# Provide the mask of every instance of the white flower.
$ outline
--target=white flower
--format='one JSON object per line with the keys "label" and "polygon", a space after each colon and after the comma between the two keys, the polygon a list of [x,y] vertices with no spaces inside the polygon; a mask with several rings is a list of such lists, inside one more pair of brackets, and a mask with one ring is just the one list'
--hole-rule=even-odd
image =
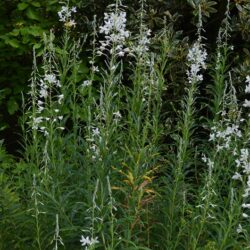
{"label": "white flower", "polygon": [[250,78],[249,74],[246,78],[246,83],[249,83],[250,85]]}
{"label": "white flower", "polygon": [[241,158],[240,156],[241,161],[247,161],[249,156],[249,150],[244,148],[240,150],[241,152]]}
{"label": "white flower", "polygon": [[[100,33],[105,33],[103,34],[108,35],[113,34],[113,42],[120,41],[118,40],[123,40],[128,37],[129,37],[129,32],[125,30],[126,26],[126,12],[120,11],[122,12],[114,13],[104,13],[104,25],[100,27]],[[114,32],[116,33],[117,32],[116,36],[115,37]]]}
{"label": "white flower", "polygon": [[64,99],[64,95],[62,94],[60,95],[58,95],[58,103],[61,104],[63,99]]}
{"label": "white flower", "polygon": [[32,129],[38,130],[39,124],[43,122],[43,117],[34,117],[33,120]]}
{"label": "white flower", "polygon": [[93,64],[92,69],[92,71],[95,72],[99,72],[99,70],[98,66],[94,66]]}
{"label": "white flower", "polygon": [[[130,35],[128,31],[126,31],[126,12],[120,11],[116,12],[118,13],[104,13],[104,25],[100,27],[100,33],[105,35],[105,40],[101,41],[100,52],[99,54],[102,54],[104,50],[108,49],[109,50],[111,54],[116,53],[118,55],[123,56],[125,51],[123,48],[126,40],[129,36]],[[112,45],[116,45],[113,48]]]}
{"label": "white flower", "polygon": [[248,218],[250,216],[248,214],[244,213],[242,214],[243,218]]}
{"label": "white flower", "polygon": [[54,83],[56,80],[56,76],[53,74],[45,74],[44,79],[44,80],[49,82],[50,83]]}
{"label": "white flower", "polygon": [[209,137],[209,141],[214,141],[216,137],[215,138],[215,133],[210,133]]}
{"label": "white flower", "polygon": [[212,161],[204,155],[203,155],[202,159],[205,164],[206,162],[208,166],[211,170],[214,166],[214,162]]}
{"label": "white flower", "polygon": [[189,50],[187,58],[189,63],[190,63],[190,70],[187,71],[187,72],[189,83],[196,82],[203,80],[203,76],[200,74],[199,73],[201,69],[206,69],[205,61],[207,57],[207,53],[200,42],[196,42],[190,50]]}
{"label": "white flower", "polygon": [[75,6],[74,5],[71,9],[72,12],[75,13],[77,12],[77,10]]}
{"label": "white flower", "polygon": [[89,80],[85,80],[81,86],[83,88],[84,88],[91,85],[93,83]]}
{"label": "white flower", "polygon": [[[216,148],[217,146],[217,151],[219,151],[223,149],[229,149],[232,141],[234,141],[235,137],[240,138],[242,137],[242,133],[238,125],[232,124],[231,124],[227,122],[226,127],[227,128],[213,127],[212,126],[211,131],[209,141],[216,141],[217,143]],[[224,127],[226,125],[222,124],[223,126]]]}
{"label": "white flower", "polygon": [[[40,79],[38,89],[37,103],[36,104],[37,108],[36,113],[40,115],[37,117],[33,118],[32,125],[32,129],[42,132],[45,136],[49,135],[47,126],[49,121],[52,123],[57,123],[55,122],[62,120],[63,118],[62,116],[56,117],[55,113],[59,113],[61,111],[57,108],[53,109],[54,113],[53,115],[51,114],[44,116],[46,115],[42,112],[45,110],[50,109],[50,104],[54,104],[54,101],[52,97],[54,97],[54,89],[56,93],[57,92],[55,88],[56,87],[61,87],[61,85],[59,81],[54,73],[45,73],[42,79]],[[62,104],[62,99],[63,101],[64,96],[63,94],[59,94],[55,96],[57,99],[58,104]],[[51,93],[51,97],[49,101],[47,97],[50,95]]]}
{"label": "white flower", "polygon": [[33,121],[37,124],[41,123],[43,121],[43,117],[36,117],[36,119],[35,117]]}
{"label": "white flower", "polygon": [[122,57],[126,54],[125,53],[124,51],[120,51],[119,53],[118,51],[118,56]]}
{"label": "white flower", "polygon": [[202,154],[202,158],[201,158],[204,163],[207,163],[207,158],[205,154]]}
{"label": "white flower", "polygon": [[250,100],[245,99],[245,101],[243,105],[245,107],[250,107]]}
{"label": "white flower", "polygon": [[[61,10],[58,13],[59,19],[59,21],[64,22],[66,22],[71,16],[73,11],[74,14],[75,12],[76,14],[76,7],[72,7],[71,9],[67,6],[62,6]],[[71,21],[73,21],[72,19]]]}
{"label": "white flower", "polygon": [[91,242],[89,238],[89,237],[88,235],[85,239],[84,236],[81,236],[81,240],[79,241],[82,243],[82,247],[83,246],[87,245],[86,246],[90,245],[90,241]]}
{"label": "white flower", "polygon": [[47,82],[50,84],[53,84],[58,87],[61,87],[61,85],[59,81],[60,80],[57,80],[55,75],[53,74],[45,74],[43,83],[45,88],[46,86],[47,88],[49,87],[44,84],[44,81]]}
{"label": "white flower", "polygon": [[80,241],[82,246],[86,246],[86,247],[86,249],[88,249],[87,247],[90,246],[94,245],[95,244],[99,243],[97,236],[96,238],[89,238],[89,236],[86,237],[86,238],[83,236],[82,235]]}
{"label": "white flower", "polygon": [[96,150],[97,152],[97,147],[94,143],[90,148],[91,150],[95,152]]}
{"label": "white flower", "polygon": [[114,112],[113,115],[114,115],[116,119],[120,119],[122,117],[120,111],[116,111],[118,112]]}
{"label": "white flower", "polygon": [[245,198],[249,197],[250,188],[249,187],[244,190],[244,194],[241,196]]}
{"label": "white flower", "polygon": [[232,179],[237,180],[242,180],[242,178],[241,173],[240,175],[237,171],[233,176]]}
{"label": "white flower", "polygon": [[117,123],[122,117],[121,113],[119,112],[121,111],[118,111],[113,113],[114,117],[114,121]]}
{"label": "white flower", "polygon": [[46,89],[42,88],[39,92],[40,97],[43,98],[47,98],[48,96],[48,91]]}
{"label": "white flower", "polygon": [[99,128],[95,128],[91,131],[93,132],[93,136],[99,136],[100,134]]}
{"label": "white flower", "polygon": [[48,136],[49,134],[49,133],[45,127],[40,127],[38,131],[42,132],[44,135],[44,136]]}
{"label": "white flower", "polygon": [[149,50],[150,38],[149,38],[151,34],[151,30],[146,28],[147,27],[143,27],[142,32],[140,35],[138,42],[138,44],[137,44],[132,48],[132,52],[134,52],[140,56],[144,55],[142,54],[148,51]]}
{"label": "white flower", "polygon": [[238,234],[243,232],[243,228],[242,228],[241,224],[239,224],[236,230]]}
{"label": "white flower", "polygon": [[243,203],[242,206],[244,208],[248,208],[249,209],[250,208],[250,204],[247,204]]}
{"label": "white flower", "polygon": [[38,106],[38,108],[37,112],[40,113],[45,109],[44,107],[40,106]]}
{"label": "white flower", "polygon": [[250,93],[250,82],[246,87],[245,89],[245,93]]}
{"label": "white flower", "polygon": [[70,28],[71,27],[75,27],[76,26],[76,22],[74,20],[69,20],[67,23],[66,21],[64,25],[66,25],[64,26]]}

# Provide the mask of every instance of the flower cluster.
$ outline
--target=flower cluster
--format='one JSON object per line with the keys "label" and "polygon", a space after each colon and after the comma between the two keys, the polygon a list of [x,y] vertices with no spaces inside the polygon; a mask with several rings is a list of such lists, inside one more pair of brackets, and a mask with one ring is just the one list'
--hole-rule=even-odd
{"label": "flower cluster", "polygon": [[[48,129],[46,125],[49,122],[55,123],[62,120],[63,116],[59,115],[60,110],[58,109],[58,105],[61,105],[64,98],[64,94],[55,95],[56,101],[52,101],[52,91],[62,87],[59,80],[57,80],[56,75],[52,73],[48,74],[45,74],[43,78],[40,80],[37,99],[37,109],[36,116],[32,117],[32,129],[37,130],[41,132],[46,136],[50,135]],[[63,127],[59,127],[57,128],[63,129]],[[51,109],[52,107],[52,110],[48,110]]]}
{"label": "flower cluster", "polygon": [[82,246],[85,246],[85,250],[88,250],[89,246],[95,245],[95,244],[99,243],[97,236],[96,238],[89,238],[89,236],[85,237],[82,235],[81,238],[80,242],[82,243]]}
{"label": "flower cluster", "polygon": [[122,116],[119,110],[117,112],[113,112],[114,120],[115,123],[117,123],[121,120]]}
{"label": "flower cluster", "polygon": [[58,12],[59,20],[59,21],[64,22],[66,27],[71,27],[76,25],[75,21],[72,18],[71,20],[72,14],[72,13],[76,13],[77,11],[76,12],[76,7],[69,8],[68,6],[62,6],[61,10]]}
{"label": "flower cluster", "polygon": [[90,80],[84,80],[82,85],[80,86],[83,88],[87,87],[92,85],[92,81]]}
{"label": "flower cluster", "polygon": [[[240,150],[240,154],[239,159],[236,160],[236,166],[239,170],[235,172],[234,176],[232,178],[235,180],[239,180],[243,182],[243,174],[247,177],[247,181],[245,186],[243,195],[242,196],[246,201],[249,196],[250,196],[250,157],[249,150],[246,148],[244,148]],[[243,203],[242,206],[243,210],[250,209],[250,203]],[[249,216],[250,215],[246,212],[243,212],[242,215],[244,218],[248,218]]]}
{"label": "flower cluster", "polygon": [[[238,169],[242,168],[243,169],[243,173],[247,175],[250,175],[250,163],[248,159],[249,159],[249,153],[248,149],[244,149],[244,148],[240,150],[240,157],[235,162]],[[237,172],[235,172],[234,176],[232,178],[236,180],[243,180],[241,174]],[[245,195],[242,196],[244,197],[250,190],[249,188],[249,191],[245,192]]]}
{"label": "flower cluster", "polygon": [[110,54],[115,54],[119,56],[124,56],[125,52],[129,52],[129,48],[124,48],[126,40],[129,36],[130,35],[128,31],[126,29],[126,12],[120,11],[119,11],[115,13],[104,13],[104,25],[100,27],[100,33],[105,35],[105,40],[101,42],[100,51],[99,49],[99,54],[103,54],[105,52],[104,51],[108,50]]}
{"label": "flower cluster", "polygon": [[147,27],[143,27],[142,31],[136,45],[134,45],[132,49],[132,53],[133,53],[139,56],[139,57],[143,55],[145,53],[149,51],[150,38],[149,38],[151,35],[151,30],[146,28]]}
{"label": "flower cluster", "polygon": [[239,234],[244,232],[247,230],[243,229],[243,228],[241,224],[238,224],[238,226],[236,230],[237,233]]}
{"label": "flower cluster", "polygon": [[[241,181],[243,183],[244,191],[242,195],[244,202],[242,205],[242,211],[243,209],[242,216],[243,218],[247,218],[250,217],[250,213],[249,211],[250,207],[250,203],[249,199],[250,195],[250,153],[248,148],[241,148],[239,151],[237,159],[235,161],[237,170],[232,177],[232,179]],[[248,94],[250,93],[250,76],[246,76],[246,81],[247,85],[245,89],[245,93]],[[241,233],[244,231],[240,223],[237,229],[237,233]],[[250,107],[250,101],[246,99],[243,105],[245,107]]]}
{"label": "flower cluster", "polygon": [[[245,93],[248,94],[250,93],[250,76],[247,76],[246,79],[246,83],[248,84],[245,89]],[[245,99],[243,106],[246,107],[250,107],[250,100]]]}
{"label": "flower cluster", "polygon": [[207,53],[200,41],[196,41],[198,42],[195,42],[191,49],[189,51],[187,57],[188,61],[190,65],[190,69],[187,72],[188,79],[189,83],[201,81],[203,80],[203,75],[199,73],[202,69],[206,69],[206,66],[205,61],[207,57]]}
{"label": "flower cluster", "polygon": [[[230,124],[230,122],[226,120],[223,121],[227,123],[221,128],[218,126],[213,126],[211,129],[210,137],[209,141],[216,141],[217,143],[217,151],[219,151],[223,149],[229,149],[232,141],[236,138],[241,138],[242,136],[241,129],[240,131],[239,125],[234,124]],[[225,125],[225,129],[224,127]]]}
{"label": "flower cluster", "polygon": [[86,151],[91,154],[92,161],[93,160],[101,160],[101,158],[99,146],[98,146],[102,139],[99,128],[95,127],[92,127],[91,132],[93,133],[87,137],[87,140],[90,144],[89,149]]}
{"label": "flower cluster", "polygon": [[216,193],[213,187],[214,183],[213,175],[214,163],[211,159],[204,155],[202,157],[202,161],[207,164],[208,168],[208,173],[206,179],[205,185],[201,193],[201,201],[203,202],[195,207],[202,209],[200,210],[203,210],[203,216],[204,216],[208,219],[215,219],[215,217],[216,216],[212,215],[213,211],[213,208],[217,206],[217,205],[213,203],[213,199],[216,195]]}

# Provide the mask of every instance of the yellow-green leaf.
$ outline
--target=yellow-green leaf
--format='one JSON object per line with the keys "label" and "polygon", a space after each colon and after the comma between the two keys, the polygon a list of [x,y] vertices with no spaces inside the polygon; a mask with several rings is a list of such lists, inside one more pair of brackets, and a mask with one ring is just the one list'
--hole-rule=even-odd
{"label": "yellow-green leaf", "polygon": [[19,3],[17,6],[18,10],[20,10],[21,11],[26,9],[29,5],[28,4],[23,2],[24,3]]}
{"label": "yellow-green leaf", "polygon": [[31,2],[31,6],[32,5],[35,7],[41,7],[41,4],[38,2]]}
{"label": "yellow-green leaf", "polygon": [[15,48],[18,48],[20,44],[19,43],[17,39],[8,39],[7,38],[6,43]]}

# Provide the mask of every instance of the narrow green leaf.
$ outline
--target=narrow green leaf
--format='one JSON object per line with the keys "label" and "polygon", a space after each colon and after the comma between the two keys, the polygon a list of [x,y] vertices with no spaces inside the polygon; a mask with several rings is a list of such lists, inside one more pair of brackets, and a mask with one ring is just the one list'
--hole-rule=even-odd
{"label": "narrow green leaf", "polygon": [[34,49],[38,49],[41,48],[42,44],[41,43],[36,43],[33,47]]}
{"label": "narrow green leaf", "polygon": [[36,20],[40,20],[41,19],[38,13],[38,12],[31,8],[28,8],[26,14],[29,19]]}
{"label": "narrow green leaf", "polygon": [[18,48],[20,45],[17,39],[8,39],[4,42],[6,42],[6,44],[8,44],[13,47],[16,48]]}
{"label": "narrow green leaf", "polygon": [[31,2],[31,6],[32,5],[35,7],[41,7],[41,4],[38,2]]}
{"label": "narrow green leaf", "polygon": [[3,88],[5,89],[0,89],[0,100],[4,98],[5,98],[5,96],[9,95],[11,93],[11,89],[9,88]]}
{"label": "narrow green leaf", "polygon": [[11,115],[12,115],[17,111],[19,107],[17,102],[16,101],[12,96],[8,101],[7,104],[8,113]]}
{"label": "narrow green leaf", "polygon": [[20,32],[20,29],[14,29],[13,31],[9,33],[11,36],[18,36]]}
{"label": "narrow green leaf", "polygon": [[21,11],[26,9],[29,5],[29,4],[22,2],[23,3],[19,3],[17,6],[18,10],[20,10]]}

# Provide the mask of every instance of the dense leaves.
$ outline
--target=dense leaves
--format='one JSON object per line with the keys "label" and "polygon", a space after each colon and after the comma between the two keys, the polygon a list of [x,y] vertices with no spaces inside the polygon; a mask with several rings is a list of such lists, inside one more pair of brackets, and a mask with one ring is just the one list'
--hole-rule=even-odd
{"label": "dense leaves", "polygon": [[250,234],[248,219],[250,186],[249,177],[249,134],[248,95],[250,91],[250,57],[249,32],[250,8],[248,0],[223,1],[199,0],[140,1],[126,0],[120,7],[112,1],[94,0],[74,0],[61,2],[54,0],[2,0],[0,5],[0,133],[4,140],[0,140],[0,249],[87,249],[148,249],[244,249],[248,247]]}

